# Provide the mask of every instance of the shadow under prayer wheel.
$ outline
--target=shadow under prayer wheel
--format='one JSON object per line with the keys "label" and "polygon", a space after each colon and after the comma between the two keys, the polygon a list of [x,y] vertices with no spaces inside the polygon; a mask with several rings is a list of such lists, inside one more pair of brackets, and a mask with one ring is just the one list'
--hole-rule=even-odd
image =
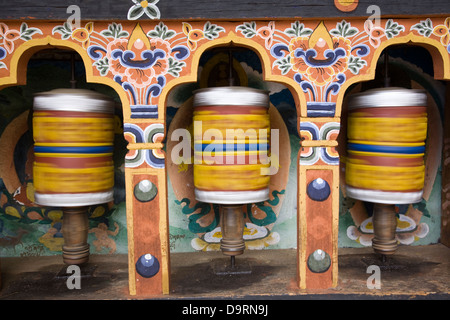
{"label": "shadow under prayer wheel", "polygon": [[346,166],[346,186],[347,196],[356,199],[375,203],[373,215],[374,232],[373,247],[375,251],[384,254],[389,254],[395,251],[397,244],[395,237],[396,218],[394,205],[416,203],[422,200],[425,175],[424,155],[425,151],[425,141],[427,134],[427,95],[424,91],[392,87],[371,90],[351,96],[348,105],[349,110],[347,134],[348,138]]}
{"label": "shadow under prayer wheel", "polygon": [[269,199],[269,186],[270,178],[268,174],[270,166],[268,155],[270,134],[269,97],[267,92],[251,88],[230,86],[202,89],[195,92],[193,105],[194,137],[194,176],[195,196],[198,201],[220,204],[221,208],[222,239],[221,246],[223,253],[231,256],[242,254],[245,247],[243,238],[244,222],[242,208],[243,204],[259,202]]}
{"label": "shadow under prayer wheel", "polygon": [[101,94],[89,90],[73,89],[57,89],[51,91],[38,94],[34,97],[33,128],[34,148],[35,160],[33,168],[33,175],[35,190],[35,203],[39,205],[59,207],[63,207],[63,234],[65,242],[63,249],[63,260],[69,264],[80,264],[87,261],[89,256],[89,246],[87,242],[88,223],[87,212],[88,206],[110,202],[113,198],[114,176],[113,158],[114,124],[113,118],[114,106],[113,101]]}

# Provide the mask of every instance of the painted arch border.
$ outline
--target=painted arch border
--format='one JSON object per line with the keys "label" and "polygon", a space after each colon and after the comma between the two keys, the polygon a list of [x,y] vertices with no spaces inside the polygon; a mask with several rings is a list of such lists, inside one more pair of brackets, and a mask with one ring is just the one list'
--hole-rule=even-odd
{"label": "painted arch border", "polygon": [[356,83],[373,80],[375,77],[376,69],[378,61],[384,49],[394,45],[410,44],[416,46],[423,47],[430,53],[432,60],[434,72],[434,79],[439,80],[450,80],[450,55],[447,51],[447,48],[442,45],[439,41],[422,36],[418,36],[412,33],[410,33],[404,36],[398,37],[383,41],[375,51],[371,59],[368,72],[362,75],[356,75],[348,79],[342,86],[337,99],[335,117],[341,117],[342,106],[346,92],[350,86]]}
{"label": "painted arch border", "polygon": [[[303,91],[295,80],[287,76],[272,73],[272,64],[270,58],[270,53],[261,44],[254,40],[249,38],[244,38],[231,31],[227,35],[207,42],[198,47],[193,54],[190,64],[191,69],[190,73],[168,81],[167,85],[163,89],[159,98],[158,111],[160,121],[165,121],[165,116],[167,97],[174,88],[182,84],[194,82],[198,80],[198,70],[200,59],[204,52],[212,48],[233,44],[246,48],[253,51],[258,55],[262,66],[263,80],[276,82],[287,86],[293,96],[296,105],[297,115],[298,118],[307,118],[307,98]],[[380,45],[374,52],[370,60],[368,69],[366,73],[350,76],[342,86],[337,98],[336,107],[335,118],[340,118],[342,109],[342,105],[346,91],[352,85],[359,82],[369,81],[375,79],[376,66],[383,50],[388,47],[393,45],[410,44],[425,48],[430,54],[432,58],[434,71],[434,78],[438,80],[450,80],[450,55],[447,50],[438,40],[416,35],[411,32],[404,36],[401,36],[383,41]]]}
{"label": "painted arch border", "polygon": [[67,49],[71,49],[80,55],[84,65],[86,76],[86,81],[89,83],[96,83],[105,85],[110,87],[114,90],[121,100],[124,123],[130,118],[130,104],[126,93],[117,82],[111,78],[94,75],[91,60],[86,51],[81,46],[74,42],[55,38],[51,36],[47,36],[43,38],[29,40],[17,47],[13,53],[10,62],[10,75],[6,77],[0,77],[0,89],[10,86],[21,85],[25,85],[27,81],[27,73],[26,72],[28,63],[31,57],[36,53],[44,49],[50,48]]}
{"label": "painted arch border", "polygon": [[[294,99],[296,105],[297,117],[306,116],[307,109],[306,104],[307,100],[302,90],[294,79],[281,75],[272,74],[272,64],[270,60],[270,53],[260,44],[256,41],[248,38],[244,38],[231,31],[227,35],[207,42],[198,47],[193,54],[190,64],[190,73],[168,81],[161,93],[159,100],[158,109],[159,119],[165,121],[166,104],[168,96],[173,89],[179,85],[198,81],[198,70],[201,56],[208,50],[217,47],[225,46],[230,44],[249,49],[257,54],[261,62],[262,68],[262,75],[263,81],[267,81],[276,82],[285,85],[290,91]],[[165,127],[165,135],[167,129]]]}

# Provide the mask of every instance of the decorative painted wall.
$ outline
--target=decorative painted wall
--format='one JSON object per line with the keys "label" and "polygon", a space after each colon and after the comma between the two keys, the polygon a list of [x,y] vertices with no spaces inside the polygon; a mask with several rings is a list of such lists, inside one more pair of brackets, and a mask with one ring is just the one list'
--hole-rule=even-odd
{"label": "decorative painted wall", "polygon": [[[130,21],[140,17],[159,18],[156,2],[142,1],[133,5],[128,13],[129,21],[84,21],[79,28],[73,28],[66,22],[27,22],[11,21],[0,23],[0,88],[25,84],[28,59],[39,50],[53,46],[75,50],[81,57],[85,68],[87,82],[107,85],[116,92],[122,108],[123,126],[117,125],[128,143],[124,162],[125,200],[110,206],[93,208],[91,218],[92,244],[99,253],[111,250],[123,240],[126,224],[130,293],[140,295],[169,293],[170,250],[208,250],[217,245],[217,214],[212,206],[193,202],[187,183],[189,166],[174,167],[169,160],[171,126],[186,127],[189,113],[189,99],[176,100],[185,85],[202,80],[199,70],[207,69],[209,65],[200,63],[203,55],[210,49],[231,44],[255,51],[261,63],[260,70],[238,61],[250,86],[251,73],[257,79],[253,84],[271,89],[271,117],[284,136],[281,149],[288,155],[280,159],[279,176],[273,177],[270,201],[247,206],[247,231],[249,248],[280,248],[298,246],[298,283],[301,288],[326,288],[338,285],[338,239],[342,245],[367,244],[370,238],[370,223],[368,211],[364,204],[346,199],[341,189],[343,150],[339,150],[345,127],[345,93],[357,89],[354,84],[374,79],[377,63],[383,50],[390,45],[410,43],[426,48],[432,56],[435,80],[450,79],[450,17],[381,19],[379,25],[370,20],[359,19],[244,21]],[[51,246],[58,246],[60,211],[46,208],[33,208],[32,195],[23,207],[16,201],[32,188],[25,177],[14,182],[4,177],[13,162],[10,155],[1,172],[5,186],[2,198],[2,241],[9,241],[10,249],[29,237],[19,227],[40,224],[43,239]],[[407,244],[437,232],[440,214],[440,151],[442,141],[429,146],[427,192],[423,202],[416,206],[399,207],[401,238]],[[26,134],[26,116],[16,112],[4,125],[2,139],[9,141],[8,153],[21,136],[8,136],[7,128],[16,126]],[[149,252],[159,261],[160,270],[150,277],[137,273],[135,265]],[[322,272],[312,272],[307,262],[319,252],[329,257],[329,265]],[[291,107],[295,105],[296,121],[287,118],[278,94],[279,83],[289,90],[288,112],[293,115]],[[436,123],[441,124],[442,100],[432,100],[429,107]],[[437,125],[431,134],[435,137],[443,137]],[[415,81],[413,86],[427,86],[431,81],[422,83]],[[414,224],[419,227],[413,232],[409,229]],[[181,243],[181,238],[188,239],[189,244]],[[325,186],[325,194],[316,191]],[[179,109],[174,115],[170,107]],[[105,218],[109,223],[100,223]]]}
{"label": "decorative painted wall", "polygon": [[[279,112],[289,134],[289,139],[281,139],[289,142],[291,150],[290,157],[283,157],[291,160],[285,167],[289,168],[288,182],[274,200],[280,200],[276,207],[278,214],[260,221],[255,219],[248,224],[254,229],[248,229],[246,238],[248,249],[296,248],[296,178],[297,174],[296,159],[300,142],[296,127],[296,116],[295,105],[291,94],[283,85],[263,82],[259,58],[251,50],[237,55],[247,82],[255,88],[268,89],[272,92],[272,103]],[[46,213],[32,205],[31,200],[27,198],[27,202],[22,202],[26,209],[18,208],[16,204],[23,195],[18,191],[14,197],[4,189],[2,205],[3,221],[2,235],[6,244],[10,240],[11,246],[2,246],[2,256],[60,254],[63,239],[60,232],[62,212],[56,208]],[[218,214],[212,210],[206,211],[200,208],[195,209],[194,198],[176,198],[170,180],[172,173],[169,168],[168,181],[168,203],[169,207],[170,247],[171,252],[182,252],[200,250],[219,250],[220,230],[217,219],[212,219],[211,224],[201,227],[189,218],[194,212],[197,220],[208,214]],[[92,208],[91,213],[92,233],[90,237],[92,249],[92,253],[127,253],[126,222],[120,218],[126,216],[124,198],[116,195],[116,203],[106,210],[101,207]],[[407,209],[403,208],[402,216],[406,239],[400,239],[403,244],[426,244],[438,242],[440,233],[439,227],[440,203],[439,189],[440,181],[437,175],[432,201],[425,201],[432,209],[426,209],[424,219],[430,222],[421,222],[422,212],[417,222],[408,220],[408,216],[403,216]],[[355,209],[349,210],[346,206],[351,199],[340,198],[340,217],[339,246],[349,247],[362,246],[370,246],[372,234],[370,213],[365,208],[355,217],[350,214],[363,205],[356,205]],[[31,92],[42,92],[61,85],[62,80],[68,85],[69,70],[64,70],[61,64],[52,75],[55,82],[48,86],[38,88],[43,83],[38,80],[43,71],[48,72],[49,68],[42,61],[38,66],[28,65],[28,86],[21,88],[30,92],[20,94],[29,96],[11,106],[10,101],[12,94],[8,88],[2,91],[8,110],[18,111],[11,117],[15,119],[25,106],[31,109]],[[169,97],[167,111],[167,126],[171,128],[174,115],[188,122],[190,118],[181,112],[177,113],[180,108],[187,109],[184,104],[192,95],[193,90],[200,88],[200,84],[196,83],[178,87]],[[422,83],[427,83],[433,88],[435,99],[440,105],[438,112],[443,113],[443,85],[421,70],[402,60],[397,61],[410,72],[422,76]],[[30,160],[23,156],[16,156],[17,175],[25,174],[31,178]],[[19,142],[12,148],[24,148],[16,153],[23,155],[33,143],[29,132],[26,143]],[[117,168],[116,189],[118,194],[125,194],[125,186],[118,181],[124,173]],[[179,183],[188,184],[190,180],[180,174],[190,170],[181,166],[176,167],[175,174],[180,172]],[[84,70],[79,69],[78,86],[95,88],[99,86],[84,83]],[[120,156],[125,151],[116,146],[116,157],[117,167],[123,166],[124,159]],[[442,121],[438,114],[439,122],[430,128],[438,130],[430,136],[442,136]],[[6,138],[12,128],[16,128],[13,121],[9,121],[9,125],[3,130]],[[118,119],[117,140],[124,133]],[[439,160],[440,140],[434,139],[437,143],[435,155]],[[18,231],[25,228],[27,232],[18,242]],[[3,182],[7,184],[16,177],[10,176]],[[32,187],[32,180],[26,180],[27,189]],[[272,232],[265,231],[265,225],[271,225]],[[105,231],[103,226],[112,226],[112,230]],[[61,71],[67,73],[65,79],[61,79]],[[199,232],[202,228],[207,230],[208,234]],[[107,94],[114,96],[114,92],[106,90]],[[28,166],[20,161],[27,160]],[[98,219],[108,219],[102,223]],[[116,223],[121,226],[117,231]],[[185,206],[188,200],[191,206]],[[439,170],[432,170],[439,175]],[[204,68],[201,61],[200,70]],[[22,172],[26,168],[29,172]],[[7,119],[6,110],[4,118]]]}
{"label": "decorative painted wall", "polygon": [[[280,133],[280,149],[283,156],[280,159],[280,170],[271,180],[270,192],[274,198],[270,201],[245,206],[245,214],[248,218],[244,235],[248,249],[257,249],[270,248],[282,246],[280,232],[276,231],[279,223],[289,219],[291,227],[281,233],[285,235],[284,246],[292,248],[296,246],[296,202],[296,158],[299,146],[299,139],[296,127],[296,112],[294,100],[288,89],[282,84],[263,82],[261,63],[255,52],[247,50],[234,51],[235,78],[239,79],[239,84],[269,91],[271,95],[272,106],[269,111],[272,129],[278,129]],[[199,202],[194,198],[193,182],[192,161],[176,165],[168,158],[168,197],[171,250],[193,251],[198,250],[208,251],[213,250],[219,250],[221,235],[220,231],[218,206]],[[213,81],[208,79],[214,78],[216,83],[216,76],[221,74],[215,70],[220,70],[223,65],[227,71],[228,59],[228,52],[207,51],[200,62],[198,83],[180,86],[173,90],[168,100],[168,113],[174,114],[170,121],[168,133],[169,138],[174,131],[181,128],[192,130],[192,108],[191,99],[193,90],[212,85]],[[178,141],[172,141],[168,138],[166,152],[171,155]],[[292,147],[297,149],[297,152],[291,152]],[[225,72],[225,80],[229,73]]]}
{"label": "decorative painted wall", "polygon": [[[1,256],[21,256],[61,254],[63,241],[61,228],[62,224],[62,209],[56,207],[52,208],[40,207],[34,203],[34,191],[32,165],[34,160],[32,131],[31,126],[31,115],[33,94],[61,87],[70,87],[70,60],[65,62],[61,60],[53,61],[42,59],[32,59],[28,65],[27,86],[15,86],[4,89],[0,92],[3,122],[1,129],[0,141],[4,156],[0,162],[1,169],[0,227]],[[91,231],[89,235],[92,253],[127,253],[126,222],[124,205],[125,193],[123,165],[126,152],[126,142],[123,136],[122,113],[120,104],[116,107],[115,148],[115,202],[91,207],[88,213],[90,220],[90,227]],[[106,86],[86,83],[84,73],[84,67],[80,61],[76,63],[76,78],[78,87],[94,90],[118,99],[117,95],[111,88]],[[46,82],[41,80],[44,73],[48,77]],[[65,57],[63,52],[60,56]]]}

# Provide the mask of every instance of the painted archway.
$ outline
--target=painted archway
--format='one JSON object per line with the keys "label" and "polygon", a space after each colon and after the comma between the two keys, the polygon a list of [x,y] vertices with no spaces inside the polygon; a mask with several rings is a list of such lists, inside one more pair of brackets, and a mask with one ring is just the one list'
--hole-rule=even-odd
{"label": "painted archway", "polygon": [[116,91],[120,98],[123,108],[123,112],[127,111],[128,100],[118,84],[111,79],[97,76],[93,74],[90,59],[84,50],[78,45],[74,43],[65,41],[60,39],[56,39],[50,36],[48,36],[42,39],[35,39],[27,41],[24,45],[19,46],[16,50],[14,50],[9,63],[9,77],[0,77],[0,88],[2,88],[13,85],[26,85],[26,70],[29,59],[36,53],[42,50],[51,48],[66,49],[72,50],[79,54],[82,59],[86,72],[86,78],[87,82],[103,84],[111,87]]}
{"label": "painted archway", "polygon": [[[376,63],[383,49],[391,44],[405,44],[411,42],[426,47],[433,57],[436,78],[450,80],[449,17],[438,16],[431,18],[400,18],[380,19],[377,26],[371,20],[353,19],[348,21],[341,19],[320,20],[196,21],[185,22],[181,21],[100,21],[81,23],[82,27],[75,29],[63,22],[48,23],[40,21],[0,23],[0,31],[3,36],[0,45],[0,87],[24,83],[25,62],[36,51],[49,46],[63,47],[73,49],[82,57],[86,70],[87,81],[109,85],[118,93],[123,107],[125,139],[129,142],[125,165],[130,294],[155,295],[169,293],[170,262],[168,231],[165,156],[162,142],[166,133],[165,122],[165,102],[171,89],[182,83],[195,81],[200,57],[207,49],[232,43],[249,48],[256,52],[262,62],[264,80],[284,83],[292,93],[297,107],[298,129],[302,141],[298,161],[298,283],[300,288],[329,288],[338,284],[337,244],[339,201],[339,155],[336,150],[342,104],[345,91],[353,83],[374,79]],[[140,257],[149,252],[160,261],[160,271],[148,279],[138,274],[135,265]],[[314,273],[308,269],[307,258],[319,248],[331,257],[329,268],[321,273]],[[329,197],[324,201],[316,201],[307,192],[308,185],[319,178],[326,181],[330,188]],[[145,201],[138,196],[140,183],[154,186],[152,199]]]}
{"label": "painted archway", "polygon": [[[7,78],[2,78],[2,97],[3,107],[2,118],[2,131],[0,139],[0,144],[2,156],[0,163],[0,177],[2,181],[2,195],[0,203],[2,218],[6,219],[1,221],[2,237],[12,231],[11,226],[20,225],[19,230],[25,233],[24,238],[33,239],[32,244],[27,240],[21,239],[21,254],[28,251],[32,254],[52,255],[61,253],[63,243],[62,232],[62,211],[60,207],[44,206],[37,205],[34,200],[33,169],[34,153],[31,120],[33,93],[49,90],[61,86],[67,87],[69,83],[63,78],[71,73],[66,68],[68,60],[47,64],[42,64],[42,60],[48,55],[64,56],[65,59],[76,52],[77,46],[69,46],[61,44],[61,40],[42,39],[44,40],[30,40],[27,46],[22,46],[13,52],[8,68],[11,72],[11,76]],[[82,71],[78,83],[79,87],[108,92],[118,102],[115,108],[115,138],[120,139],[124,135],[121,131],[122,123],[121,119],[122,107],[112,87],[103,84],[99,85],[95,82],[95,77],[90,76],[90,83],[86,87],[85,60],[78,62],[78,56],[75,71]],[[90,226],[97,224],[99,233],[92,237],[100,236],[102,226],[108,226],[108,218],[115,210],[115,203],[111,202],[89,207],[88,214]],[[108,240],[104,242],[96,240],[91,252],[101,252],[106,244],[112,252],[116,250],[116,246]],[[8,245],[8,237],[1,239],[6,248],[11,248],[15,255],[17,248]],[[115,174],[116,185],[121,186],[120,176]],[[126,224],[121,230],[121,236],[126,237]],[[115,223],[117,234],[119,230],[119,226]],[[120,171],[117,164],[114,172]],[[123,158],[123,148],[117,155],[121,153]],[[93,233],[97,228],[92,228]],[[6,122],[13,118],[11,122]]]}

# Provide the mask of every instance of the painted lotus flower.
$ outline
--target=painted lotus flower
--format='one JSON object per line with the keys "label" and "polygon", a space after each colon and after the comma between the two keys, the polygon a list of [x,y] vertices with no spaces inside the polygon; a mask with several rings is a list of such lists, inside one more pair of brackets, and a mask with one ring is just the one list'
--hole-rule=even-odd
{"label": "painted lotus flower", "polygon": [[123,82],[127,81],[136,87],[141,88],[149,86],[154,83],[157,83],[157,76],[164,75],[169,71],[169,62],[168,58],[171,50],[170,45],[167,41],[159,39],[148,39],[138,25],[129,40],[125,39],[116,39],[108,44],[106,56],[109,62],[109,69],[113,75],[121,77],[120,81]]}
{"label": "painted lotus flower", "polygon": [[319,86],[322,86],[328,83],[337,75],[346,71],[348,66],[348,59],[351,49],[351,41],[343,37],[331,37],[322,22],[310,37],[299,37],[291,39],[289,46],[289,51],[293,70],[306,76],[310,81]]}
{"label": "painted lotus flower", "polygon": [[[250,223],[246,223],[244,230],[243,237],[246,245],[246,249],[253,250],[258,250],[266,248],[271,245],[275,245],[280,241],[280,237],[278,233],[269,231],[267,228]],[[219,226],[210,232],[208,232],[201,238],[194,238],[191,242],[192,247],[196,250],[209,251],[216,251],[220,250],[220,242],[222,238],[221,228]]]}
{"label": "painted lotus flower", "polygon": [[[397,218],[396,238],[401,244],[408,245],[412,244],[413,242],[425,237],[429,232],[429,226],[425,223],[419,223],[407,215],[399,214]],[[372,216],[363,221],[359,227],[353,226],[349,226],[347,229],[347,235],[350,239],[355,241],[359,243],[364,246],[372,246],[372,240],[374,236],[373,231],[373,227]]]}
{"label": "painted lotus flower", "polygon": [[309,39],[304,37],[300,37],[291,40],[289,47],[293,70],[307,76],[310,81],[320,86],[330,82],[335,75],[346,71],[348,62],[348,53],[350,50],[349,40],[343,38],[333,37],[333,49],[325,48],[326,44],[325,42],[321,41],[317,43],[314,49],[305,49],[308,45]]}

